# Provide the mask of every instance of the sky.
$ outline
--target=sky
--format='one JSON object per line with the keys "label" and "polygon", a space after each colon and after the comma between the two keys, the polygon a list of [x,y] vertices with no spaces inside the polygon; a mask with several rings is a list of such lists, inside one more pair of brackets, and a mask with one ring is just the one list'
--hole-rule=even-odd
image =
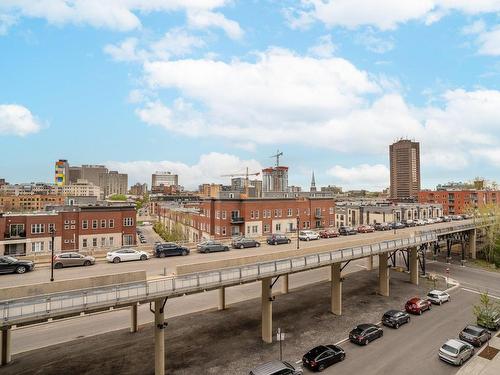
{"label": "sky", "polygon": [[450,181],[468,181],[478,176],[499,181],[500,147],[500,0],[106,0],[0,0],[0,177],[10,182],[53,181],[54,163],[59,158],[68,159],[71,165],[102,164],[129,174],[129,183],[150,182],[153,171],[166,170],[179,174],[180,183],[190,190],[205,182],[229,182],[222,175],[256,171],[273,164],[277,148],[284,153],[280,163],[289,166],[289,184],[308,187],[314,170],[317,186],[339,185],[347,189],[379,190],[389,186],[388,145],[402,137],[420,141],[422,184],[426,189]]}

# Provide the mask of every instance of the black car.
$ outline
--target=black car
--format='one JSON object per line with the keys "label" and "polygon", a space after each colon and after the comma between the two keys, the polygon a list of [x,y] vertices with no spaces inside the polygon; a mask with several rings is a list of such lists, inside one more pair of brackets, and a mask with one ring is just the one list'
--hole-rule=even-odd
{"label": "black car", "polygon": [[34,262],[30,261],[20,260],[10,256],[0,256],[0,273],[13,273],[22,274],[28,271],[32,271],[35,267]]}
{"label": "black car", "polygon": [[384,325],[398,329],[402,324],[407,324],[410,320],[410,316],[407,312],[396,310],[390,310],[385,313],[384,314],[382,318],[382,322]]}
{"label": "black car", "polygon": [[256,241],[257,240],[242,237],[237,239],[233,240],[231,244],[233,248],[238,248],[240,249],[254,247],[260,247],[260,242]]}
{"label": "black car", "polygon": [[352,227],[348,226],[341,226],[339,229],[339,234],[342,235],[354,235],[358,234],[357,230]]}
{"label": "black car", "polygon": [[375,230],[379,231],[383,231],[390,230],[391,228],[391,226],[387,223],[375,223],[374,228]]}
{"label": "black car", "polygon": [[273,234],[267,238],[266,242],[271,245],[286,244],[287,244],[291,243],[291,238],[290,240],[287,236],[280,234]]}
{"label": "black car", "polygon": [[392,222],[394,223],[390,223],[390,227],[393,229],[403,229],[407,226],[404,223],[400,222]]}
{"label": "black car", "polygon": [[185,256],[189,254],[190,250],[187,248],[174,243],[161,243],[155,245],[155,256],[161,258],[168,256],[173,256],[178,255]]}
{"label": "black car", "polygon": [[491,337],[491,333],[487,329],[483,328],[473,325],[468,325],[460,332],[459,337],[460,339],[469,343],[477,347],[481,346],[484,343],[488,341]]}
{"label": "black car", "polygon": [[228,246],[221,243],[212,241],[209,241],[202,244],[198,245],[198,252],[202,253],[206,253],[224,251],[229,251],[229,247]]}
{"label": "black car", "polygon": [[344,350],[340,347],[335,345],[321,345],[314,348],[304,355],[302,359],[302,362],[304,366],[314,371],[322,371],[326,368],[336,363],[344,360],[346,355]]}
{"label": "black car", "polygon": [[354,343],[361,345],[366,345],[370,342],[383,336],[383,329],[373,324],[360,324],[353,329],[349,334],[349,340]]}

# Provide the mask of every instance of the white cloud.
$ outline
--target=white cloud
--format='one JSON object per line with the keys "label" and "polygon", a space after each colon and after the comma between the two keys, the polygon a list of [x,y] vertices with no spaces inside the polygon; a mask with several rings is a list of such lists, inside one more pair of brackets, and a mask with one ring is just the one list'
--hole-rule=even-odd
{"label": "white cloud", "polygon": [[29,134],[38,132],[41,128],[39,121],[33,116],[29,109],[23,106],[14,104],[0,104],[0,135],[8,135],[25,136]]}
{"label": "white cloud", "polygon": [[471,15],[500,12],[500,2],[496,0],[424,0],[412,1],[390,0],[301,0],[297,7],[285,11],[291,26],[295,28],[309,25],[314,20],[319,21],[330,27],[339,26],[351,28],[367,25],[373,26],[381,30],[388,30],[395,29],[400,24],[415,20],[430,24],[437,21],[450,12],[455,11]]}
{"label": "white cloud", "polygon": [[243,160],[234,155],[222,153],[213,152],[201,155],[197,163],[190,165],[176,161],[132,161],[128,162],[110,161],[106,163],[111,169],[115,169],[129,174],[129,182],[132,184],[136,182],[146,182],[150,185],[151,174],[157,171],[170,171],[179,175],[179,183],[188,189],[197,189],[199,184],[208,182],[223,183],[229,183],[229,177],[220,177],[224,174],[231,174],[244,172],[246,166],[252,171],[258,171],[262,170],[262,165],[257,161],[253,159]]}
{"label": "white cloud", "polygon": [[487,161],[488,162],[492,165],[496,167],[500,167],[500,149],[496,148],[487,148],[483,149],[475,149],[471,151],[472,155],[473,155]]}
{"label": "white cloud", "polygon": [[109,44],[103,48],[104,52],[111,56],[114,60],[119,61],[134,61],[141,60],[146,57],[140,53],[137,49],[138,39],[132,37],[124,40],[117,45]]}
{"label": "white cloud", "polygon": [[355,41],[359,44],[363,45],[366,49],[372,52],[382,54],[388,52],[394,48],[394,43],[392,39],[384,39],[380,37],[376,36],[375,32],[370,29],[368,31],[355,35]]}
{"label": "white cloud", "polygon": [[3,35],[7,34],[8,31],[10,27],[14,25],[17,21],[16,17],[12,15],[6,14],[1,14],[0,12],[0,36]]}
{"label": "white cloud", "polygon": [[328,58],[333,56],[337,48],[333,42],[330,34],[326,34],[318,38],[317,44],[316,44],[308,49],[309,54],[319,57],[324,58]]}
{"label": "white cloud", "polygon": [[[212,11],[228,4],[231,0],[104,0],[1,0],[0,5],[0,10],[6,13],[17,14],[25,17],[46,19],[48,23],[56,25],[72,24],[81,25],[88,25],[98,28],[106,28],[119,31],[128,31],[140,28],[142,26],[139,15],[156,12],[163,12],[184,11],[195,14],[202,14],[209,13],[208,18],[213,17],[206,26],[222,27],[231,37],[237,34],[239,26],[236,22],[225,18],[222,14]],[[198,27],[202,26],[200,21]]]}
{"label": "white cloud", "polygon": [[497,27],[489,31],[485,31],[481,33],[478,37],[477,42],[479,44],[479,48],[478,53],[484,55],[496,56],[500,56],[500,27]]}
{"label": "white cloud", "polygon": [[481,33],[482,32],[486,30],[486,25],[484,21],[482,20],[478,20],[474,22],[473,23],[466,26],[462,29],[462,33],[466,35],[475,34]]}
{"label": "white cloud", "polygon": [[188,22],[191,27],[203,29],[213,27],[217,27],[223,29],[230,38],[235,39],[241,39],[243,36],[243,31],[237,22],[227,19],[222,13],[203,10],[204,11],[188,11]]}
{"label": "white cloud", "polygon": [[348,168],[338,165],[336,165],[328,170],[326,173],[334,178],[334,183],[338,184],[350,189],[359,189],[382,190],[389,186],[390,182],[390,171],[385,165],[379,164],[372,165],[364,164]]}

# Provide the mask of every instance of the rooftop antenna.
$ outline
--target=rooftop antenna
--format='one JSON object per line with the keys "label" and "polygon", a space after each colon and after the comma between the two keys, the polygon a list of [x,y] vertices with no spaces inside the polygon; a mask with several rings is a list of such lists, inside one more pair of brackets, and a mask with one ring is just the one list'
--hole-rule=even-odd
{"label": "rooftop antenna", "polygon": [[279,160],[280,156],[283,156],[283,152],[280,152],[279,149],[278,149],[276,154],[269,157],[274,158],[276,158],[276,167],[279,167]]}

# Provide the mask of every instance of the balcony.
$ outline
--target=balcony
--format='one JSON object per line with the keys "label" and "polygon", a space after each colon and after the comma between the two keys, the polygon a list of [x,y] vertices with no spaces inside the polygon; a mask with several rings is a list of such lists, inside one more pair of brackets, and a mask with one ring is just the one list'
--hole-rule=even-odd
{"label": "balcony", "polygon": [[13,233],[5,232],[4,235],[4,239],[21,239],[26,238],[26,232],[24,231],[20,232],[17,232]]}
{"label": "balcony", "polygon": [[230,219],[231,224],[240,224],[244,223],[244,218],[242,217],[238,217],[234,216],[236,217],[231,217],[231,221]]}

